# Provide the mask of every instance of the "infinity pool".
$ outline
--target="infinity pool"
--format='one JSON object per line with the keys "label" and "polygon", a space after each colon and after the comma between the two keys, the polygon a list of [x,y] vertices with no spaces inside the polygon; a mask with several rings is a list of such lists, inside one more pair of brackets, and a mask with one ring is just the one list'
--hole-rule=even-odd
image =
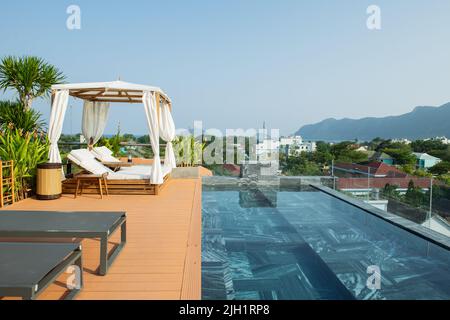
{"label": "infinity pool", "polygon": [[[294,299],[450,299],[450,251],[400,228],[348,203],[310,187],[294,190],[282,190],[275,188],[221,187],[204,185],[203,189],[202,294],[204,299],[249,299],[253,300]],[[373,265],[380,269],[381,281],[379,289],[366,284],[372,275]]]}

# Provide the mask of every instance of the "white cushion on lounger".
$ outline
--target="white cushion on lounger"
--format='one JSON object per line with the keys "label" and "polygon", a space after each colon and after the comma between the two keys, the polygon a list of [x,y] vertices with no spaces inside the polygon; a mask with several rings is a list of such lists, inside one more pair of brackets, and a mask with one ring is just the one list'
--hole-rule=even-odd
{"label": "white cushion on lounger", "polygon": [[112,155],[113,153],[113,151],[112,151],[105,146],[100,146],[102,147],[97,147],[93,148],[94,151],[102,155]]}
{"label": "white cushion on lounger", "polygon": [[113,152],[106,147],[104,146],[100,147],[93,148],[92,152],[94,156],[98,159],[103,162],[120,162],[120,160],[112,156],[112,154]]}
{"label": "white cushion on lounger", "polygon": [[80,163],[80,166],[87,171],[91,172],[92,174],[101,175],[105,173],[106,173],[110,174],[114,172],[110,169],[106,167],[95,159],[86,159]]}
{"label": "white cushion on lounger", "polygon": [[69,153],[68,158],[77,165],[89,172],[93,174],[102,174],[106,173],[110,174],[114,172],[96,160],[94,156],[86,149],[81,149],[79,150],[74,150]]}
{"label": "white cushion on lounger", "polygon": [[113,172],[112,174],[108,174],[107,179],[108,180],[149,180],[150,178],[150,174],[145,175],[143,174],[128,174],[117,172]]}
{"label": "white cushion on lounger", "polygon": [[87,159],[95,159],[95,157],[89,150],[85,149],[81,149],[77,150],[72,150],[69,155],[70,155],[78,161],[76,162],[82,162]]}
{"label": "white cushion on lounger", "polygon": [[[132,177],[136,177],[136,179],[150,179],[151,169],[152,171],[152,166],[146,165],[136,165],[138,166],[126,167],[122,168],[117,172],[115,173]],[[170,168],[163,165],[162,166],[163,176],[167,175],[171,172]]]}

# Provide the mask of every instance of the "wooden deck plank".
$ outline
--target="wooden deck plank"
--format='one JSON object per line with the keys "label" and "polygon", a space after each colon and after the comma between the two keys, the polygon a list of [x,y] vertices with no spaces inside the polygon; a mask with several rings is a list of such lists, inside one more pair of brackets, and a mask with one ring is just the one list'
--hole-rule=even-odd
{"label": "wooden deck plank", "polygon": [[[70,195],[63,195],[62,199],[51,201],[38,201],[34,199],[28,199],[4,209],[9,210],[66,211],[127,211],[127,244],[114,263],[105,277],[94,274],[99,262],[99,241],[95,239],[82,240],[83,251],[85,286],[77,298],[97,300],[138,299],[150,300],[177,299],[200,299],[200,264],[201,250],[198,241],[201,237],[201,179],[171,179],[158,196],[139,195],[127,196],[107,196],[102,200],[96,195],[84,195],[75,199]],[[65,290],[65,281],[69,275],[63,274],[57,283],[49,287],[39,298],[43,300],[60,299]],[[119,242],[120,232],[111,237],[108,247],[112,248]]]}

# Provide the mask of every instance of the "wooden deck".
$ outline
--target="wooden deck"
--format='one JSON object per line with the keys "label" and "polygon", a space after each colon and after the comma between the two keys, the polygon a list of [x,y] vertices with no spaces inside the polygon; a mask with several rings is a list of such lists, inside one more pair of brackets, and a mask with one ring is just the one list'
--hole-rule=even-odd
{"label": "wooden deck", "polygon": [[[158,300],[171,299],[192,299],[197,300],[201,298],[201,179],[171,179],[158,196],[109,196],[100,201],[99,195],[84,195],[75,199],[70,195],[64,195],[61,199],[52,201],[39,201],[30,199],[17,203],[5,210],[40,210],[63,211],[127,211],[127,244],[114,263],[106,276],[102,277],[93,273],[99,264],[99,242],[95,240],[84,240],[82,244],[83,250],[85,285],[77,299],[101,300],[106,299],[154,299]],[[59,299],[65,292],[65,280],[63,276],[56,284],[49,287],[39,298],[46,300]],[[111,246],[119,242],[119,232],[112,237]]]}

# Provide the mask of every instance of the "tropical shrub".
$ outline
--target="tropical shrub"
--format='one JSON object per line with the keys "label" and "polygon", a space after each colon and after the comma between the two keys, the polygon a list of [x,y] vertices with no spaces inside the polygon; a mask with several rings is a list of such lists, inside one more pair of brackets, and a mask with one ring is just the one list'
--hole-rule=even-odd
{"label": "tropical shrub", "polygon": [[97,146],[104,146],[111,150],[113,152],[113,156],[116,157],[122,156],[125,154],[122,154],[121,149],[122,148],[121,143],[123,140],[123,138],[120,132],[120,127],[117,132],[113,137],[109,138],[103,137],[98,141]]}
{"label": "tropical shrub", "polygon": [[42,132],[38,133],[37,131],[31,132],[26,132],[22,129],[15,128],[13,124],[10,124],[5,130],[0,132],[0,156],[1,160],[6,161],[14,160],[15,189],[16,197],[18,200],[26,198],[28,191],[32,188],[35,179],[37,166],[38,164],[47,162],[47,158],[49,147],[49,143]]}
{"label": "tropical shrub", "polygon": [[32,132],[35,130],[40,130],[44,127],[44,123],[41,119],[41,114],[37,111],[33,109],[25,110],[20,102],[0,101],[0,127],[2,130],[6,130],[8,125],[13,122],[15,128],[21,129],[25,132]]}

